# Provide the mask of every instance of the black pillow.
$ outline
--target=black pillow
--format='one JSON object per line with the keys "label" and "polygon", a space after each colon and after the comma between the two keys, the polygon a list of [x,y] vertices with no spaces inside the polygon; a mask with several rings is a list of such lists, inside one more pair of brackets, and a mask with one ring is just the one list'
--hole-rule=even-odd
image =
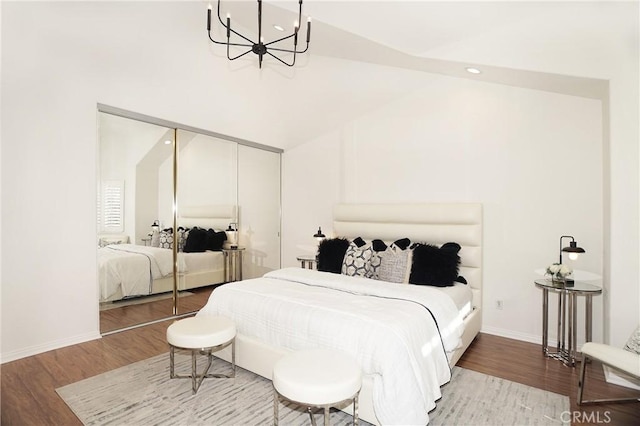
{"label": "black pillow", "polygon": [[378,252],[384,251],[387,249],[387,245],[382,240],[378,239],[374,239],[373,241],[372,239],[372,247],[373,251]]}
{"label": "black pillow", "polygon": [[206,232],[206,250],[217,251],[221,251],[223,246],[224,241],[227,239],[226,234],[224,231],[217,232],[212,229],[208,229]]}
{"label": "black pillow", "polygon": [[467,285],[468,283],[464,277],[462,276],[458,276],[455,280],[456,282],[461,283]]}
{"label": "black pillow", "polygon": [[340,274],[341,272],[344,257],[350,242],[344,238],[333,238],[331,239],[326,239],[320,242],[318,249],[317,264],[317,270],[320,271],[330,272]]}
{"label": "black pillow", "polygon": [[413,256],[411,272],[409,282],[414,284],[429,285],[440,287],[453,286],[453,282],[458,278],[458,271],[460,262],[460,258],[458,254],[460,247],[457,243],[447,243],[440,247],[429,244],[415,244],[413,247]]}
{"label": "black pillow", "polygon": [[207,231],[201,228],[193,227],[189,232],[183,251],[188,253],[191,252],[202,252],[206,251],[207,239]]}
{"label": "black pillow", "polygon": [[403,239],[396,240],[393,244],[397,247],[402,250],[405,250],[411,243],[410,239],[408,238],[401,238]]}

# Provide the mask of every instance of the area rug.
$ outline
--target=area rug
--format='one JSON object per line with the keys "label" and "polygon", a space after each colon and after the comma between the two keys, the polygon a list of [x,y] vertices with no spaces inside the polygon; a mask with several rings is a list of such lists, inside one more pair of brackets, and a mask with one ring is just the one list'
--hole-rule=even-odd
{"label": "area rug", "polygon": [[[168,353],[142,361],[59,388],[55,390],[85,425],[217,425],[273,425],[273,392],[271,382],[239,367],[235,379],[205,379],[196,395],[192,395],[190,380],[169,379]],[[429,416],[431,425],[562,425],[562,413],[570,410],[568,397],[454,366],[452,382],[442,387],[443,396]],[[308,414],[300,406],[280,404],[280,425],[310,425]],[[331,410],[331,425],[351,425],[352,417],[344,412]],[[176,373],[183,374],[190,371],[190,356],[176,354]],[[226,373],[231,372],[230,363],[216,359],[211,371]],[[322,423],[322,413],[317,413],[316,420]]]}

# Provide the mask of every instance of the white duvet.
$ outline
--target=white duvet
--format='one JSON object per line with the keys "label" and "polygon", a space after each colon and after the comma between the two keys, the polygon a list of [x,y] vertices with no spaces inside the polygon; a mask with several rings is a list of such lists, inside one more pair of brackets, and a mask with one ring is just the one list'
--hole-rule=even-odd
{"label": "white duvet", "polygon": [[350,353],[360,364],[365,374],[373,378],[374,411],[381,424],[428,424],[428,411],[435,409],[435,401],[441,397],[440,386],[448,382],[451,377],[446,353],[459,347],[463,328],[461,316],[452,299],[435,287],[396,284],[299,268],[287,268],[268,273],[264,277],[227,284],[215,290],[206,305],[197,315],[224,315],[233,319],[240,334],[258,339],[270,345],[295,350],[317,347],[332,348]]}
{"label": "white duvet", "polygon": [[121,289],[124,296],[146,295],[152,293],[152,280],[168,276],[173,273],[173,254],[172,250],[155,247],[126,244],[118,244],[104,247],[98,250],[99,281],[100,285],[101,297],[103,301]]}

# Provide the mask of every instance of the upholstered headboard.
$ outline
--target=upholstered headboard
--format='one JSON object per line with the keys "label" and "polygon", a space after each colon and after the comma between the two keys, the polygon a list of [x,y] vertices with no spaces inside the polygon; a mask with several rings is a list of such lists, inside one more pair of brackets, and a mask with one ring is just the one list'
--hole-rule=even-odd
{"label": "upholstered headboard", "polygon": [[334,206],[333,215],[334,215],[333,228],[334,236],[351,238],[361,237],[366,240],[379,239],[390,242],[407,237],[413,242],[422,242],[441,245],[447,242],[456,242],[462,247],[459,253],[461,258],[460,273],[467,281],[474,294],[474,307],[481,308],[482,302],[482,205],[478,203],[428,203],[426,204],[341,204]]}
{"label": "upholstered headboard", "polygon": [[211,228],[219,231],[226,230],[230,223],[237,223],[237,209],[235,205],[203,205],[201,206],[185,206],[179,208],[178,225],[186,228],[190,228],[195,226],[207,229]]}

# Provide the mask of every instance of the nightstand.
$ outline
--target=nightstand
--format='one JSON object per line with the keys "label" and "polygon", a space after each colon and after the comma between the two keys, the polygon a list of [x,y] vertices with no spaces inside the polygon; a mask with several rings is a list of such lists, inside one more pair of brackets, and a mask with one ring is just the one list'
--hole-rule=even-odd
{"label": "nightstand", "polygon": [[300,261],[302,269],[303,268],[314,269],[314,266],[316,262],[316,256],[314,255],[301,255],[297,256],[297,261]]}
{"label": "nightstand", "polygon": [[224,257],[224,278],[225,282],[229,282],[238,281],[242,280],[242,272],[243,254],[246,248],[242,247],[239,247],[231,249],[222,249]]}
{"label": "nightstand", "polygon": [[[576,359],[577,311],[577,296],[585,296],[586,307],[585,312],[585,342],[590,342],[592,338],[592,296],[602,294],[602,288],[588,283],[576,281],[571,286],[564,283],[556,283],[549,279],[535,280],[535,286],[543,290],[542,310],[543,320],[542,350],[544,355],[563,361],[568,366],[575,366]],[[557,341],[557,347],[555,352],[549,351],[548,342],[548,315],[549,305],[548,298],[549,291],[558,292],[558,300]]]}

